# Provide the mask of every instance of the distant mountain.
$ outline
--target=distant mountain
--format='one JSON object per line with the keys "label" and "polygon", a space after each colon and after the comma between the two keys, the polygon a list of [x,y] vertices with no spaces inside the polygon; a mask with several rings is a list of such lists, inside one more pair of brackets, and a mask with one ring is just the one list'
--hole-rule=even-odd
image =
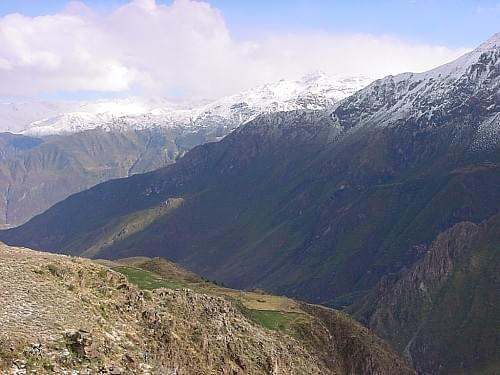
{"label": "distant mountain", "polygon": [[5,116],[0,126],[7,130],[15,130],[23,134],[0,133],[0,225],[16,225],[21,224],[70,195],[107,180],[153,170],[174,162],[181,155],[191,148],[200,144],[219,140],[239,126],[261,114],[290,109],[324,109],[368,83],[367,79],[357,78],[332,79],[320,74],[315,74],[298,81],[283,81],[263,86],[207,104],[189,109],[158,99],[147,99],[135,98],[115,100],[101,100],[96,102],[47,104],[43,103],[0,104],[0,110]]}
{"label": "distant mountain", "polygon": [[5,119],[0,124],[0,130],[38,136],[69,133],[93,129],[114,130],[140,130],[159,127],[178,128],[191,132],[209,128],[212,133],[219,131],[223,135],[263,113],[304,109],[324,109],[369,84],[372,80],[365,77],[347,77],[331,78],[322,73],[309,74],[298,81],[282,81],[257,87],[240,93],[203,104],[193,105],[172,103],[162,99],[133,98],[84,102],[0,104],[0,110]]}
{"label": "distant mountain", "polygon": [[409,375],[414,374],[389,346],[362,326],[338,311],[310,305],[261,292],[243,292],[220,287],[191,277],[186,279],[181,269],[161,259],[127,260],[102,266],[84,259],[70,258],[0,245],[0,287],[5,298],[0,305],[0,372],[4,374],[34,373],[45,374],[236,374],[336,375],[361,374]]}
{"label": "distant mountain", "polygon": [[18,133],[27,129],[31,123],[48,117],[56,116],[62,112],[74,110],[75,106],[71,103],[62,103],[40,102],[33,101],[31,102],[22,102],[10,103],[8,102],[0,103],[0,132],[5,132]]}
{"label": "distant mountain", "polygon": [[0,161],[9,159],[16,156],[20,154],[43,143],[43,140],[38,138],[9,133],[0,133]]}
{"label": "distant mountain", "polygon": [[93,130],[61,136],[38,138],[0,132],[0,224],[13,225],[22,223],[71,194],[93,186],[103,181],[149,171],[174,162],[177,156],[188,149],[175,143],[175,137],[180,134],[174,129],[147,130],[141,131],[107,132],[100,130]]}
{"label": "distant mountain", "polygon": [[[206,277],[239,288],[260,288],[326,305],[344,307],[362,302],[384,276],[409,269],[426,256],[435,237],[460,222],[479,223],[500,213],[500,33],[477,49],[453,62],[429,72],[386,77],[351,95],[328,110],[279,112],[261,115],[232,132],[221,141],[194,147],[173,165],[150,173],[108,182],[72,196],[20,227],[0,233],[0,238],[12,244],[92,257],[119,258],[140,255],[167,257]],[[475,366],[497,369],[493,356],[480,356]],[[416,369],[427,368],[426,356],[414,355]],[[434,352],[448,353],[445,339]],[[486,324],[497,334],[499,329],[489,317]],[[477,342],[478,338],[466,331],[467,339]],[[444,333],[451,335],[452,326],[443,326]],[[454,374],[450,366],[441,374]]]}

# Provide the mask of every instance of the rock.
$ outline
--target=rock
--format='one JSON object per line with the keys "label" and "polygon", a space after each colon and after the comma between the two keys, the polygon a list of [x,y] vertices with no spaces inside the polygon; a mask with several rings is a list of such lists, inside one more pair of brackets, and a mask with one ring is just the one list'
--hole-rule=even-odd
{"label": "rock", "polygon": [[68,345],[72,352],[76,353],[79,357],[83,358],[88,359],[95,356],[96,354],[92,345],[93,343],[92,337],[88,331],[82,330],[71,330],[65,332],[65,336],[68,341]]}

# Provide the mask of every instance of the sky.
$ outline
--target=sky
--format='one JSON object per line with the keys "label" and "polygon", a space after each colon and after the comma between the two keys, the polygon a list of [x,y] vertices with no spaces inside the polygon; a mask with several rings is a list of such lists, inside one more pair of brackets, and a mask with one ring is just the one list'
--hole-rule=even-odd
{"label": "sky", "polygon": [[0,0],[0,98],[86,99],[102,97],[147,96],[161,96],[181,100],[213,98],[234,93],[257,85],[282,79],[297,79],[311,72],[322,71],[330,75],[361,75],[376,78],[408,71],[424,71],[454,59],[487,39],[500,29],[500,0],[482,1],[434,0],[343,0],[206,0],[85,0],[81,1],[49,0]]}

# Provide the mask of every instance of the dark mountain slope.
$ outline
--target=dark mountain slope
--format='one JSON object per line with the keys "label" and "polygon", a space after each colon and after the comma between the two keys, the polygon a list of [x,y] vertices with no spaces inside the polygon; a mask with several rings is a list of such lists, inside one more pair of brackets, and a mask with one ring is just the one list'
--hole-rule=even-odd
{"label": "dark mountain slope", "polygon": [[[224,186],[226,181],[231,180],[243,170],[248,170],[247,175],[251,176],[261,170],[261,176],[269,172],[269,168],[257,162],[256,159],[275,158],[279,152],[283,164],[291,164],[285,148],[301,147],[303,152],[304,141],[303,137],[309,136],[311,150],[326,141],[318,135],[322,133],[322,128],[310,126],[311,121],[292,114],[280,114],[264,119],[270,122],[279,122],[286,118],[296,122],[297,126],[288,138],[277,135],[268,139],[265,134],[256,134],[254,139],[249,138],[252,129],[238,131],[236,134],[228,136],[221,144],[209,144],[196,148],[177,163],[163,170],[120,180],[112,181],[99,185],[94,188],[71,197],[47,212],[50,221],[55,224],[62,216],[72,210],[75,223],[63,221],[53,227],[54,231],[46,232],[55,238],[60,235],[65,237],[53,242],[45,236],[39,240],[39,244],[50,247],[54,246],[67,247],[66,241],[78,234],[100,229],[112,219],[138,211],[162,205],[170,197],[189,195],[194,197],[208,186]],[[25,228],[29,230],[39,230],[38,220],[46,220],[44,214],[30,221]],[[81,204],[81,199],[89,201],[96,199],[105,204]],[[82,251],[87,243],[75,249],[75,251]],[[303,153],[295,155],[299,160],[303,157]],[[296,137],[292,134],[301,132],[301,137]],[[273,148],[280,142],[282,147]],[[312,119],[313,115],[302,115]],[[303,120],[305,125],[298,126]],[[262,146],[261,141],[268,143]],[[242,144],[241,139],[247,140]]]}

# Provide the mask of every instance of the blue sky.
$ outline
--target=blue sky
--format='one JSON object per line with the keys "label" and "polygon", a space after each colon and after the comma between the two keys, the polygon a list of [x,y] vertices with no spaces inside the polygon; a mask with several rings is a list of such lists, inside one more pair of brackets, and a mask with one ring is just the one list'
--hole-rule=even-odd
{"label": "blue sky", "polygon": [[360,32],[393,35],[412,41],[444,45],[451,47],[474,46],[480,43],[496,32],[500,31],[500,0],[480,1],[436,0],[355,0],[351,1],[319,0],[301,0],[247,1],[213,0],[213,4],[223,10],[229,23],[234,25],[234,29],[241,28],[251,30],[254,25],[258,25],[265,29],[277,28],[286,29],[315,29],[333,32]]}
{"label": "blue sky", "polygon": [[[499,30],[500,24],[500,0],[467,1],[453,0],[353,0],[237,0],[211,0],[210,3],[221,11],[234,36],[238,38],[245,38],[256,33],[266,33],[276,31],[292,31],[311,30],[348,33],[359,32],[396,36],[410,41],[443,45],[451,47],[473,47]],[[49,14],[61,10],[68,1],[64,0],[1,0],[0,5],[0,15],[16,12],[32,16]],[[103,12],[110,11],[128,0],[84,0],[83,2],[94,9]],[[158,0],[157,3],[169,4],[173,1]]]}
{"label": "blue sky", "polygon": [[421,72],[455,59],[500,30],[500,0],[470,1],[446,0],[359,0],[347,1],[325,0],[210,0],[208,4],[190,0],[82,0],[86,7],[63,0],[0,0],[0,98],[91,99],[101,97],[120,97],[132,95],[161,96],[183,100],[213,98],[234,93],[257,85],[282,79],[297,79],[311,72],[322,71],[330,75],[380,77],[408,71]]}

